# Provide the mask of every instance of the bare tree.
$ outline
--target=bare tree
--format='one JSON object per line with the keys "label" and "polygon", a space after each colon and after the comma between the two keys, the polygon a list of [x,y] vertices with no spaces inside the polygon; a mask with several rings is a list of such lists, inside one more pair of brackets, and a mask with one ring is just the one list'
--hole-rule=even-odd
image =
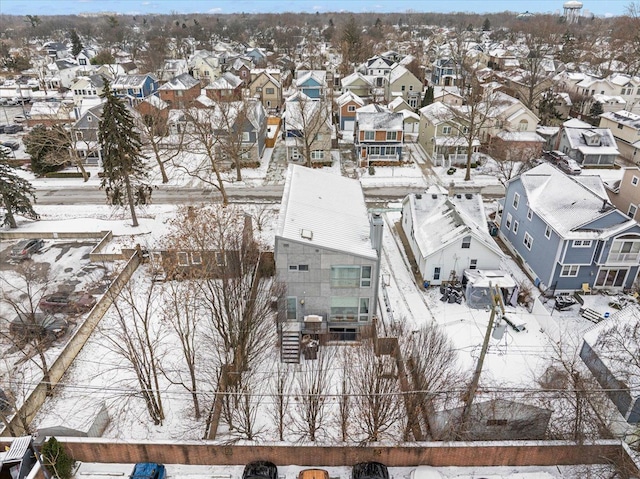
{"label": "bare tree", "polygon": [[102,335],[108,348],[123,358],[134,374],[139,387],[138,394],[144,401],[150,417],[155,425],[161,425],[164,420],[164,410],[160,385],[161,369],[161,361],[164,353],[162,348],[164,333],[158,320],[160,300],[156,282],[135,275],[113,300],[113,323],[111,327],[101,327]]}
{"label": "bare tree", "polygon": [[[384,360],[385,356],[377,356],[374,351],[372,342],[368,341],[362,343],[357,351],[357,359],[350,375],[350,381],[352,385],[354,408],[354,415],[357,419],[354,424],[361,434],[363,444],[380,441],[386,439],[400,439],[402,428],[401,424],[405,414],[397,381],[395,375],[385,367]],[[395,361],[390,355],[385,357],[390,360]]]}
{"label": "bare tree", "polygon": [[314,152],[330,151],[331,139],[330,109],[324,100],[313,100],[300,91],[295,97],[286,102],[285,122],[289,137],[295,139],[296,147],[303,157],[306,166],[312,167],[314,158]]}
{"label": "bare tree", "polygon": [[227,394],[225,399],[229,404],[230,413],[231,417],[229,423],[232,432],[232,436],[238,439],[257,440],[261,438],[265,432],[265,428],[264,424],[258,424],[257,420],[260,409],[260,397],[257,392],[260,388],[261,379],[258,375],[255,370],[247,370],[237,375],[236,380],[232,381],[230,386],[227,390]]}
{"label": "bare tree", "polygon": [[275,376],[270,384],[270,395],[273,400],[270,410],[270,414],[275,422],[279,440],[284,441],[284,436],[285,430],[290,414],[289,408],[292,389],[292,382],[293,376],[292,372],[285,363],[278,361],[277,368]]}
{"label": "bare tree", "polygon": [[535,160],[540,158],[542,150],[541,144],[519,144],[513,145],[508,142],[493,142],[488,146],[487,151],[496,162],[488,168],[495,169],[496,176],[504,186],[511,179],[521,174],[535,166]]}
{"label": "bare tree", "polygon": [[348,441],[350,434],[350,425],[352,421],[351,415],[354,409],[352,397],[352,387],[350,379],[350,374],[354,359],[352,354],[350,354],[350,348],[344,348],[343,351],[340,387],[338,402],[338,419],[340,427],[340,435],[342,443]]}
{"label": "bare tree", "polygon": [[297,402],[297,415],[294,421],[296,428],[302,439],[307,439],[312,442],[316,442],[325,430],[327,417],[327,396],[330,392],[332,376],[333,356],[332,352],[326,348],[318,350],[317,359],[304,361],[301,370],[296,373],[294,391]]}
{"label": "bare tree", "polygon": [[29,361],[36,365],[43,375],[42,380],[48,393],[52,388],[49,370],[50,366],[47,357],[47,351],[59,334],[64,333],[66,321],[47,316],[37,310],[40,301],[50,290],[52,283],[36,263],[24,262],[16,268],[17,276],[1,275],[0,280],[2,287],[0,291],[0,300],[11,311],[15,314],[14,318],[4,318],[0,332],[16,349],[22,356],[20,362]]}
{"label": "bare tree", "polygon": [[199,311],[199,298],[197,294],[197,290],[191,282],[167,281],[164,286],[166,300],[163,304],[161,311],[163,321],[169,326],[178,337],[184,365],[187,372],[187,379],[183,378],[183,368],[179,366],[167,371],[167,367],[163,367],[164,375],[174,384],[180,384],[191,394],[192,398],[195,418],[199,420],[201,413],[199,397],[200,393],[200,380],[198,372],[201,366],[202,354],[200,350],[202,346],[202,341],[198,334],[202,317]]}

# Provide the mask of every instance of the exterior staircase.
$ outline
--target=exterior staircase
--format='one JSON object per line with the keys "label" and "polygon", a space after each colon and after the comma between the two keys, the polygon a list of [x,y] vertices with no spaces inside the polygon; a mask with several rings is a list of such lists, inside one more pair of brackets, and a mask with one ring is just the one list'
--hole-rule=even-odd
{"label": "exterior staircase", "polygon": [[290,323],[282,323],[281,336],[281,362],[285,363],[296,364],[300,363],[300,344],[301,336],[299,323],[295,322]]}

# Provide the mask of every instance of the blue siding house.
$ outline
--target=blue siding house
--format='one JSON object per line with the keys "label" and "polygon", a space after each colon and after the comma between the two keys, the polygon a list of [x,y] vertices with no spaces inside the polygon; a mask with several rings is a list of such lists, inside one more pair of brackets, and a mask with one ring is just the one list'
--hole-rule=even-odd
{"label": "blue siding house", "polygon": [[131,106],[135,106],[147,97],[156,93],[158,89],[158,82],[155,77],[149,74],[141,75],[119,75],[112,81],[112,88],[117,96],[127,99]]}
{"label": "blue siding house", "polygon": [[609,203],[602,181],[599,176],[569,176],[549,164],[542,164],[509,181],[500,220],[500,235],[507,245],[522,261],[528,273],[539,286],[561,292],[579,291],[586,282],[591,288],[617,290],[631,288],[638,276],[640,257],[640,225]]}
{"label": "blue siding house", "polygon": [[313,70],[309,71],[298,71],[298,77],[295,82],[296,88],[313,100],[319,100],[324,99],[326,86],[326,72],[319,70]]}

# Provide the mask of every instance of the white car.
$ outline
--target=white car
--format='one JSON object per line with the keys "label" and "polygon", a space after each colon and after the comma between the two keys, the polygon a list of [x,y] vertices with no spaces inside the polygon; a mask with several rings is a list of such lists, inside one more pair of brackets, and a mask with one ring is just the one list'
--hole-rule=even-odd
{"label": "white car", "polygon": [[569,158],[563,158],[558,161],[558,167],[564,171],[569,174],[576,175],[580,174],[582,170],[581,166],[574,160]]}

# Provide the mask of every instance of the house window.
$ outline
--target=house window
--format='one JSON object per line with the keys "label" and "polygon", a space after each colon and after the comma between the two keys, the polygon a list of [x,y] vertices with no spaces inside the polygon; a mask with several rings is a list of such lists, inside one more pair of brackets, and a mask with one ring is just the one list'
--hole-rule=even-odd
{"label": "house window", "polygon": [[508,421],[505,419],[488,419],[486,423],[487,426],[503,426],[507,425]]}
{"label": "house window", "polygon": [[386,140],[389,141],[396,141],[397,139],[397,132],[395,131],[388,131],[386,134]]}
{"label": "house window", "polygon": [[242,142],[249,142],[250,140],[250,133],[248,132],[243,132],[242,135]]}
{"label": "house window", "polygon": [[513,230],[514,235],[517,235],[519,224],[518,220],[514,221]]}
{"label": "house window", "polygon": [[618,124],[617,127],[618,129],[622,130],[624,127],[624,125],[622,124]]}
{"label": "house window", "polygon": [[298,265],[289,265],[289,271],[297,271],[298,269]]}
{"label": "house window", "polygon": [[518,131],[522,132],[527,131],[528,127],[528,121],[525,119],[524,119],[520,121],[518,127]]}
{"label": "house window", "polygon": [[356,110],[356,109],[355,105],[348,105],[347,110],[349,112],[355,112]]}
{"label": "house window", "polygon": [[286,302],[286,310],[287,316],[286,316],[288,320],[293,320],[297,319],[297,298],[295,297],[287,297]]}
{"label": "house window", "polygon": [[631,183],[633,186],[637,186],[639,184],[640,180],[637,176],[633,176],[631,182]]}
{"label": "house window", "polygon": [[551,235],[551,229],[549,225],[547,225],[545,231],[545,237],[548,239],[550,239]]}
{"label": "house window", "polygon": [[468,249],[470,248],[471,240],[471,236],[465,236],[462,240],[462,246],[460,246],[464,249]]}
{"label": "house window", "polygon": [[627,213],[630,218],[634,218],[636,214],[637,210],[637,206],[632,204],[630,204],[629,208],[628,213]]}
{"label": "house window", "polygon": [[577,277],[578,275],[579,270],[579,266],[577,265],[563,265],[562,270],[560,276],[563,277]]}
{"label": "house window", "polygon": [[360,286],[363,287],[370,287],[371,285],[372,267],[370,266],[362,266],[361,269],[361,277]]}
{"label": "house window", "polygon": [[515,193],[513,201],[513,208],[517,210],[518,208],[520,197],[521,196],[517,193]]}
{"label": "house window", "polygon": [[576,247],[585,248],[591,247],[591,240],[574,240],[573,243],[573,247]]}
{"label": "house window", "polygon": [[413,85],[409,85],[409,91],[413,91]]}
{"label": "house window", "polygon": [[324,151],[322,150],[313,150],[311,153],[311,159],[314,160],[323,160],[324,158]]}
{"label": "house window", "polygon": [[450,135],[452,130],[452,127],[450,126],[443,126],[442,129],[442,134],[445,135]]}
{"label": "house window", "polygon": [[199,252],[191,252],[191,263],[195,265],[199,265],[202,264],[202,254]]}
{"label": "house window", "polygon": [[181,266],[188,266],[189,264],[189,260],[188,253],[186,252],[178,252],[177,255],[178,265]]}
{"label": "house window", "polygon": [[92,117],[93,116],[89,115],[87,117],[87,122],[91,123],[92,121]]}
{"label": "house window", "polygon": [[466,126],[465,125],[462,129],[462,133],[465,134],[467,134],[469,132],[469,128]]}
{"label": "house window", "polygon": [[342,288],[357,288],[360,284],[360,276],[361,268],[357,266],[331,266],[331,274],[330,281],[331,287]]}
{"label": "house window", "polygon": [[511,229],[511,225],[513,220],[512,215],[509,213],[507,213],[505,224],[506,229],[509,230]]}
{"label": "house window", "polygon": [[364,131],[364,140],[367,141],[373,141],[375,138],[375,132],[373,131]]}
{"label": "house window", "polygon": [[79,131],[75,131],[76,139],[77,140],[79,141],[83,139],[83,132]]}
{"label": "house window", "polygon": [[300,157],[300,153],[298,149],[296,148],[292,148],[291,151],[291,156],[292,160],[298,160]]}
{"label": "house window", "polygon": [[269,95],[273,95],[274,93],[274,88],[265,88],[265,93]]}
{"label": "house window", "polygon": [[531,250],[533,239],[528,233],[525,233],[523,241],[523,243],[528,250]]}
{"label": "house window", "polygon": [[359,317],[359,321],[368,321],[369,317],[369,305],[370,301],[369,298],[360,298]]}
{"label": "house window", "polygon": [[441,271],[441,267],[434,267],[433,278],[433,280],[439,280],[440,278]]}
{"label": "house window", "polygon": [[298,265],[298,271],[309,271],[309,265],[307,264],[302,264]]}
{"label": "house window", "polygon": [[330,303],[330,315],[332,320],[337,321],[355,321],[359,314],[359,298],[355,297],[332,297]]}
{"label": "house window", "polygon": [[628,273],[628,269],[623,268],[621,269],[601,269],[598,274],[595,285],[596,286],[603,287],[601,286],[607,287],[611,286],[616,287],[620,287],[624,285],[624,281]]}
{"label": "house window", "polygon": [[222,252],[215,252],[215,257],[216,265],[219,266],[224,266],[225,264],[225,254]]}
{"label": "house window", "polygon": [[401,85],[401,91],[405,92],[404,91],[406,90],[406,86],[405,85]]}
{"label": "house window", "polygon": [[476,270],[477,268],[477,264],[478,260],[476,259],[471,259],[469,269],[472,270]]}
{"label": "house window", "polygon": [[530,222],[532,220],[533,214],[531,209],[529,208],[527,212],[527,218]]}

